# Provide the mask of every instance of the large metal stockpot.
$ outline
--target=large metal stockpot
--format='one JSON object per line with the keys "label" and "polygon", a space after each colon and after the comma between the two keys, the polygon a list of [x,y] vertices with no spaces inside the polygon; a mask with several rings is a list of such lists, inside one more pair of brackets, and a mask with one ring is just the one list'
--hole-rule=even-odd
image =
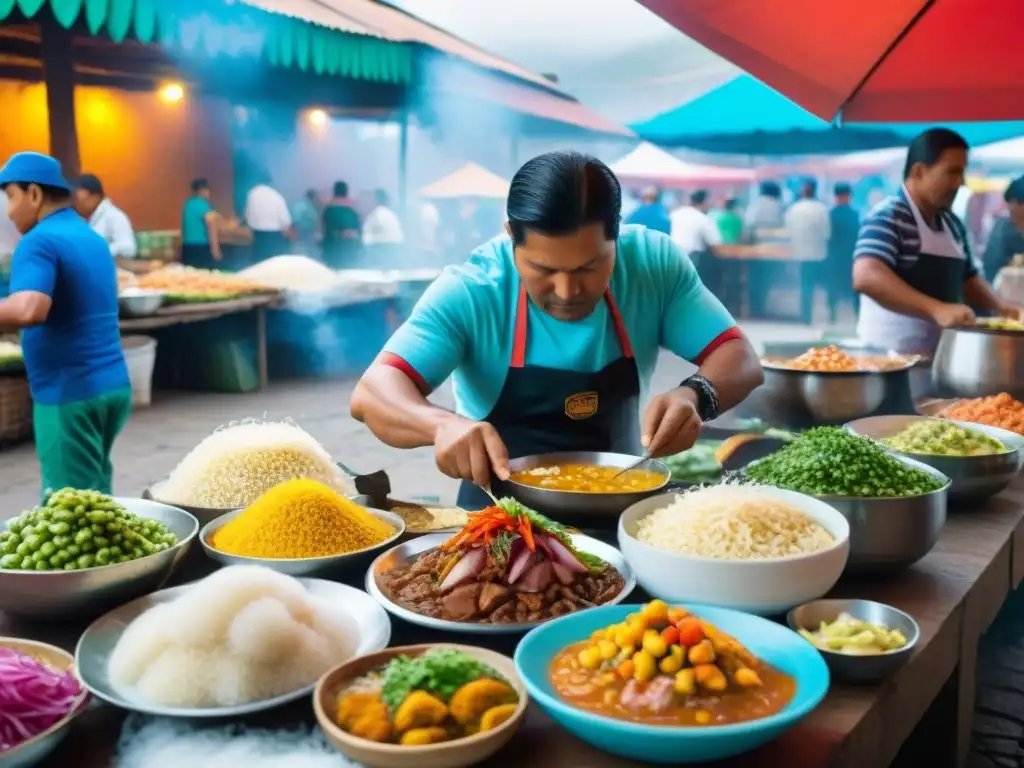
{"label": "large metal stockpot", "polygon": [[1006,392],[1019,399],[1024,398],[1024,332],[999,330],[982,327],[963,327],[944,330],[934,357],[932,373],[937,396],[966,398],[988,396]]}
{"label": "large metal stockpot", "polygon": [[[891,370],[823,373],[793,369],[771,361],[795,357],[811,348],[829,346],[823,342],[786,343],[767,346],[762,362],[765,380],[736,410],[738,415],[756,417],[776,427],[799,430],[822,425],[841,425],[849,421],[867,416],[914,412],[909,372],[915,363],[908,359],[905,365]],[[891,354],[884,350],[870,349],[850,342],[834,345],[854,356]]]}

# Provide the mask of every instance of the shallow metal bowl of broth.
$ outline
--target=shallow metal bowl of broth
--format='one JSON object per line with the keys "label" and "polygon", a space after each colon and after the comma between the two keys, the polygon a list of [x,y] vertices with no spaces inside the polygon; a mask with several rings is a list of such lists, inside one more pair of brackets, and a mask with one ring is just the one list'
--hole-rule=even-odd
{"label": "shallow metal bowl of broth", "polygon": [[[498,497],[510,496],[524,504],[558,521],[588,528],[614,527],[618,517],[627,507],[645,498],[663,492],[670,481],[670,471],[664,463],[655,459],[648,459],[636,466],[636,469],[651,471],[664,477],[663,482],[648,490],[619,493],[597,493],[555,490],[533,486],[511,480],[492,480],[492,492]],[[574,464],[622,469],[633,465],[640,457],[626,454],[603,452],[577,452],[548,453],[518,458],[509,462],[512,473],[559,465]]]}
{"label": "shallow metal bowl of broth", "polygon": [[[983,434],[1000,442],[1006,450],[1000,453],[964,456],[920,454],[895,449],[881,443],[888,451],[926,464],[950,478],[949,502],[958,504],[985,499],[1003,491],[1017,475],[1024,464],[1024,437],[1013,432],[986,425],[954,420],[948,421],[966,430]],[[846,429],[852,433],[879,441],[894,436],[913,423],[928,418],[921,416],[881,416],[856,420],[846,425]]]}

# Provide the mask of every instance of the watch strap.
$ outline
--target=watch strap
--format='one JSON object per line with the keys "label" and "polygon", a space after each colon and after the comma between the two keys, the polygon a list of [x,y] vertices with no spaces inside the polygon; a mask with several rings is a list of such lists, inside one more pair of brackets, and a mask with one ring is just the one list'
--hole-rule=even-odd
{"label": "watch strap", "polygon": [[717,391],[711,381],[699,374],[694,374],[683,381],[680,386],[692,389],[697,395],[697,406],[698,414],[703,422],[707,422],[717,418],[720,412]]}

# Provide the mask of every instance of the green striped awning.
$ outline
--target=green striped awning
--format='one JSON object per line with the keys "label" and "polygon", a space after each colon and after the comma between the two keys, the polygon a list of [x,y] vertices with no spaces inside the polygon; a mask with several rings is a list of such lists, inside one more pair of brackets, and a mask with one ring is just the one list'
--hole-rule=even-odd
{"label": "green striped awning", "polygon": [[211,56],[223,54],[259,56],[273,66],[293,68],[318,74],[394,84],[408,84],[412,80],[414,64],[412,47],[404,43],[346,32],[225,0],[217,2],[193,0],[0,0],[0,22],[17,12],[30,19],[48,5],[57,21],[67,29],[82,20],[91,35],[106,35],[117,44],[129,38],[145,43],[155,43],[172,50],[176,48],[192,53],[201,52]]}

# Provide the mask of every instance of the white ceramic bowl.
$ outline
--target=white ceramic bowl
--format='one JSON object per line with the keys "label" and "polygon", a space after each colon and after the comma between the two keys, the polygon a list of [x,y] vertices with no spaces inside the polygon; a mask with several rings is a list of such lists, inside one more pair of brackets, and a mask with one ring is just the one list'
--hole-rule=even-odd
{"label": "white ceramic bowl", "polygon": [[618,527],[618,543],[638,582],[649,594],[672,604],[704,604],[735,609],[761,615],[775,615],[823,596],[834,586],[845,568],[849,553],[849,524],[843,515],[825,502],[794,491],[763,487],[764,495],[790,504],[816,520],[835,537],[835,546],[817,552],[769,560],[729,560],[674,553],[641,542],[635,537],[640,521],[649,514],[672,503],[676,494],[663,494],[645,499],[629,507],[620,517]]}

